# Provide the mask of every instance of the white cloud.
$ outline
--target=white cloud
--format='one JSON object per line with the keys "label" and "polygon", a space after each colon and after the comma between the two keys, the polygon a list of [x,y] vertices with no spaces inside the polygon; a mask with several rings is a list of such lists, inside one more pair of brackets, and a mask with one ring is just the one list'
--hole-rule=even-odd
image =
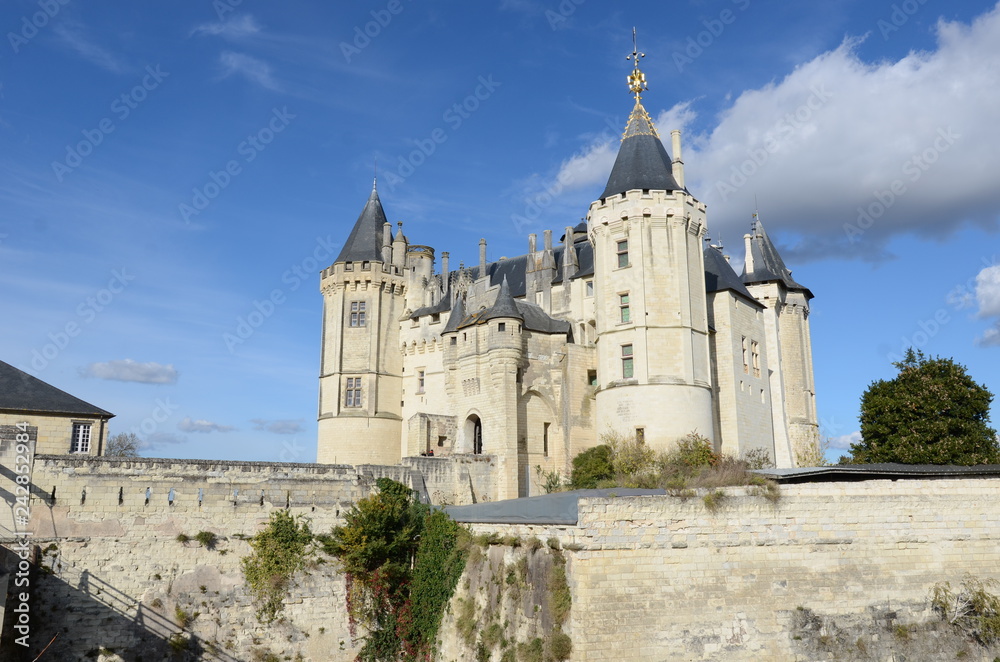
{"label": "white cloud", "polygon": [[860,431],[856,431],[852,433],[829,438],[829,445],[831,449],[846,450],[853,444],[859,443],[862,439]]}
{"label": "white cloud", "polygon": [[222,77],[226,78],[232,75],[237,74],[262,87],[274,91],[281,91],[281,87],[273,77],[272,67],[264,61],[245,54],[225,51],[220,56],[220,62],[223,67]]}
{"label": "white cloud", "polygon": [[1000,317],[1000,265],[985,268],[976,276],[976,299],[979,309],[978,313],[980,317]]}
{"label": "white cloud", "polygon": [[[912,52],[900,60],[869,64],[857,58],[857,40],[846,40],[840,47],[798,67],[783,80],[739,95],[710,132],[696,137],[686,157],[689,188],[712,209],[712,225],[738,223],[741,233],[753,209],[755,194],[769,229],[791,229],[812,235],[801,256],[820,256],[831,250],[847,254],[880,255],[888,236],[908,232],[942,236],[957,229],[964,222],[995,222],[1000,204],[1000,192],[991,175],[1000,167],[1000,155],[993,147],[1000,139],[1000,127],[995,120],[995,110],[1000,104],[1000,8],[994,8],[969,25],[939,21],[935,51]],[[846,224],[853,225],[860,233],[849,234]]]}
{"label": "white cloud", "polygon": [[189,417],[185,417],[177,426],[183,432],[196,433],[227,432],[233,430],[233,427],[223,425],[203,419],[194,420]]}
{"label": "white cloud", "polygon": [[[912,52],[897,61],[863,62],[856,53],[861,40],[848,38],[841,46],[797,67],[783,79],[738,94],[705,131],[685,131],[683,151],[687,187],[708,206],[711,235],[743,236],[757,203],[771,234],[785,230],[804,236],[801,245],[786,249],[785,260],[793,262],[836,254],[871,259],[883,258],[888,238],[909,232],[942,237],[968,223],[994,225],[1000,218],[1000,189],[993,180],[1000,167],[1000,124],[994,120],[1000,101],[1000,4],[969,24],[941,21],[936,26],[937,45],[932,51]],[[618,136],[606,131],[562,163],[558,174],[569,182],[564,189],[585,186],[596,195],[604,185],[617,153]],[[654,113],[652,93],[644,99],[669,152],[671,129],[695,126],[697,98]],[[536,182],[525,195],[529,197],[539,188]]]}
{"label": "white cloud", "polygon": [[295,434],[301,432],[303,428],[300,421],[294,420],[277,420],[251,419],[255,430],[268,432],[276,434]]}
{"label": "white cloud", "polygon": [[177,382],[179,372],[171,365],[164,365],[153,362],[139,363],[130,359],[116,360],[103,363],[92,363],[80,371],[83,376],[116,381],[134,382],[152,384],[173,384]]}
{"label": "white cloud", "polygon": [[197,26],[191,30],[191,35],[206,36],[220,36],[224,38],[234,40],[255,35],[260,32],[260,28],[253,16],[249,14],[244,14],[224,21],[205,23]]}
{"label": "white cloud", "polygon": [[86,36],[84,27],[78,23],[70,21],[59,21],[52,30],[62,44],[68,47],[85,59],[98,66],[114,73],[121,73],[127,69],[115,56],[102,47],[94,43]]}
{"label": "white cloud", "polygon": [[1000,346],[1000,322],[998,324],[987,329],[981,337],[977,338],[976,344],[982,347]]}

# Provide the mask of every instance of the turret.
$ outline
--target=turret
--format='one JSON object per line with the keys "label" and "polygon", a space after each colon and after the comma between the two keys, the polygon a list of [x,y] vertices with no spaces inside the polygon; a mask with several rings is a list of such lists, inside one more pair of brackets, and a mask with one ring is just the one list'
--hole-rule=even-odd
{"label": "turret", "polygon": [[714,426],[702,238],[705,232],[705,206],[689,195],[674,174],[679,158],[671,161],[639,96],[647,88],[644,75],[637,66],[641,54],[634,50],[629,58],[636,64],[628,81],[635,100],[607,186],[588,212],[588,230],[594,239],[595,297],[598,343],[597,429],[638,435],[655,448],[666,450],[692,430],[713,439]]}
{"label": "turret", "polygon": [[778,466],[797,466],[801,457],[813,457],[819,442],[819,429],[816,408],[809,319],[811,290],[795,281],[755,213],[750,234],[745,235],[745,263],[741,279],[755,299],[765,306],[764,316],[766,341],[769,360],[773,426],[775,435],[775,460]]}
{"label": "turret", "polygon": [[407,285],[401,269],[393,267],[385,261],[391,256],[395,261],[396,241],[390,250],[386,243],[388,223],[377,191],[374,187],[336,261],[321,272],[321,287],[324,303],[318,423],[319,429],[317,459],[319,463],[394,464],[401,460],[401,383],[402,361],[399,349],[399,319],[404,310]]}

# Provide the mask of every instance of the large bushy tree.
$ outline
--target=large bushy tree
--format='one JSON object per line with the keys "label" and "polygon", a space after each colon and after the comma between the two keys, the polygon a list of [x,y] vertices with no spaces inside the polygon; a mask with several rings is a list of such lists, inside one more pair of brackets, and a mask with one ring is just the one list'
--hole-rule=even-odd
{"label": "large bushy tree", "polygon": [[968,374],[965,367],[949,359],[939,357],[931,358],[910,348],[901,362],[893,364],[900,372],[893,380],[879,380],[872,383],[862,397],[860,418],[862,439],[851,447],[852,461],[856,463],[896,462],[909,464],[970,465],[998,463],[1000,459],[996,431],[989,426],[989,409],[993,396],[985,386],[976,383]]}

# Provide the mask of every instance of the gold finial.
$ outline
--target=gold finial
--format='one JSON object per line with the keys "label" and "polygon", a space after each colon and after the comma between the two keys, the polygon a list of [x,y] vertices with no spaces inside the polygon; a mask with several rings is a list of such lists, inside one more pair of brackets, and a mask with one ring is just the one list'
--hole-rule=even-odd
{"label": "gold finial", "polygon": [[636,30],[633,26],[633,53],[625,58],[629,61],[633,61],[634,69],[627,79],[630,91],[634,94],[637,102],[641,100],[640,94],[648,89],[646,82],[645,76],[640,70],[638,66],[639,58],[645,57],[645,53],[638,52],[636,44]]}

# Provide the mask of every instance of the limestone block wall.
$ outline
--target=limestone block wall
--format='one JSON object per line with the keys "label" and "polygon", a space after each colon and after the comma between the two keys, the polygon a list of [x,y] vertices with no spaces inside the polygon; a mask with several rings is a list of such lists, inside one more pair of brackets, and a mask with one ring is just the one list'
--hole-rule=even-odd
{"label": "limestone block wall", "polygon": [[0,413],[0,426],[15,426],[20,423],[26,423],[33,428],[37,428],[37,453],[69,453],[71,448],[73,423],[87,423],[91,425],[90,455],[98,455],[106,447],[108,428],[107,421],[95,416],[55,414],[25,413]]}
{"label": "limestone block wall", "polygon": [[938,618],[928,610],[929,591],[936,582],[950,581],[957,586],[965,574],[1000,580],[1000,480],[951,480],[877,481],[784,486],[777,504],[734,490],[718,511],[710,512],[700,498],[683,499],[666,496],[581,499],[578,526],[474,525],[478,531],[494,530],[509,536],[556,538],[566,551],[573,604],[569,627],[577,660],[775,660],[800,660],[790,629],[799,606],[821,616],[863,615],[875,606],[895,611],[901,621]]}

